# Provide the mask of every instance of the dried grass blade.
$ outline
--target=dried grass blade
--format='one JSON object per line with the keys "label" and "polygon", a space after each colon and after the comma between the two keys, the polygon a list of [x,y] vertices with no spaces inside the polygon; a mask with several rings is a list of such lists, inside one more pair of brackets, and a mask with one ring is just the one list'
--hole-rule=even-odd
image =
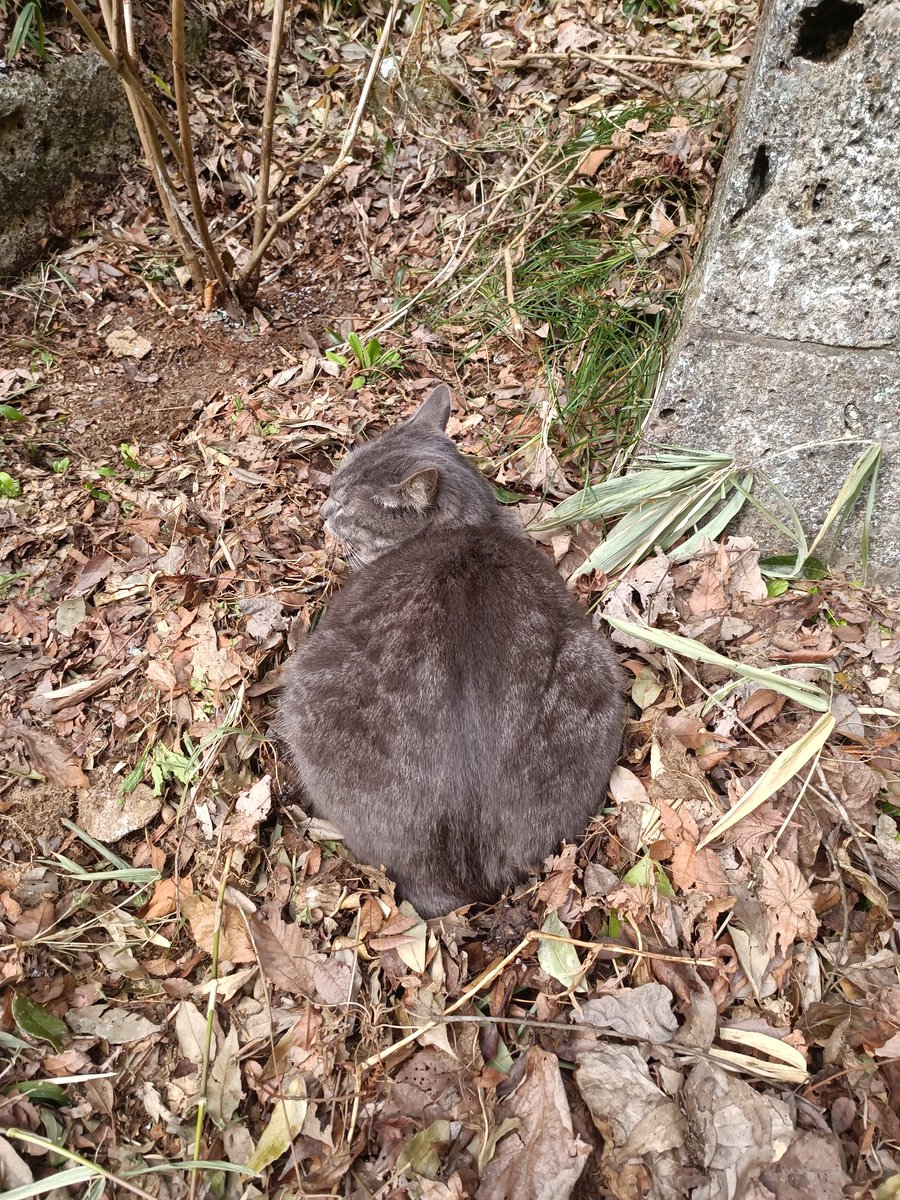
{"label": "dried grass blade", "polygon": [[723,1027],[719,1031],[719,1039],[741,1046],[748,1047],[804,1072],[808,1070],[806,1059],[800,1050],[781,1039],[765,1034],[746,1030]]}
{"label": "dried grass blade", "polygon": [[784,1083],[803,1084],[809,1080],[809,1072],[783,1063],[769,1063],[745,1054],[716,1047],[712,1047],[707,1053],[725,1068]]}
{"label": "dried grass blade", "polygon": [[603,613],[603,618],[612,628],[628,636],[640,639],[656,647],[695,661],[700,661],[722,667],[746,678],[762,683],[781,694],[815,711],[828,712],[829,698],[822,689],[813,684],[786,678],[773,671],[755,667],[734,661],[693,639],[674,634]]}
{"label": "dried grass blade", "polygon": [[769,799],[797,774],[823,747],[836,725],[836,720],[832,712],[827,712],[798,740],[781,752],[735,806],[720,818],[700,841],[698,849],[702,849]]}

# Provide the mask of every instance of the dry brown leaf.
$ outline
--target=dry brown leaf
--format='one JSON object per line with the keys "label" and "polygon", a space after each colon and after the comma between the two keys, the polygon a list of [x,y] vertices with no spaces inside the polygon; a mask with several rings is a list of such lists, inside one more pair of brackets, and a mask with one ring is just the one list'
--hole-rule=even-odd
{"label": "dry brown leaf", "polygon": [[556,910],[562,907],[568,897],[576,864],[577,847],[573,844],[563,846],[561,853],[554,858],[552,868],[538,889],[537,898],[545,903],[548,909]]}
{"label": "dry brown leaf", "polygon": [[658,1194],[661,1200],[675,1200],[680,1193],[668,1189],[664,1181],[677,1165],[674,1151],[684,1143],[686,1131],[680,1108],[653,1083],[646,1063],[636,1047],[604,1044],[578,1055],[575,1082],[603,1139],[601,1165],[605,1184],[617,1200],[633,1200],[637,1197]]}
{"label": "dry brown leaf", "polygon": [[[235,964],[256,962],[256,956],[243,917],[235,907],[225,904],[222,909],[219,942],[219,958]],[[183,897],[182,910],[187,917],[197,946],[211,957],[213,952],[216,923],[216,902],[204,896],[196,894]]]}
{"label": "dry brown leaf", "polygon": [[534,1045],[525,1053],[523,1082],[498,1106],[496,1117],[498,1123],[512,1118],[520,1124],[499,1141],[495,1153],[485,1170],[476,1195],[479,1200],[567,1200],[583,1169],[591,1148],[574,1134],[571,1117],[557,1058]]}
{"label": "dry brown leaf", "polygon": [[142,914],[143,920],[151,920],[163,918],[177,911],[178,901],[194,894],[193,881],[189,875],[180,878],[177,883],[174,878],[161,880],[156,883],[153,894],[147,907]]}
{"label": "dry brown leaf", "polygon": [[259,964],[264,975],[273,985],[293,995],[311,996],[315,989],[314,967],[321,956],[316,953],[313,941],[309,933],[296,923],[287,924],[274,907],[264,914],[255,914],[250,923],[254,943],[259,956]]}
{"label": "dry brown leaf", "polygon": [[716,897],[728,896],[729,890],[728,880],[717,853],[710,846],[698,851],[696,845],[685,841],[675,846],[670,863],[673,883],[676,889],[684,891],[694,888]]}
{"label": "dry brown leaf", "polygon": [[624,1036],[639,1038],[654,1044],[663,1044],[671,1041],[678,1029],[678,1022],[672,1010],[672,995],[669,989],[658,983],[652,982],[632,988],[624,988],[614,993],[587,1001],[582,1008],[581,1019],[585,1022],[603,1029],[610,1029]]}
{"label": "dry brown leaf", "polygon": [[271,777],[265,774],[249,788],[241,792],[235,803],[234,812],[227,822],[222,836],[226,843],[242,846],[248,846],[256,842],[259,825],[266,819],[271,808]]}
{"label": "dry brown leaf", "polygon": [[697,1163],[708,1175],[708,1195],[728,1200],[738,1200],[747,1193],[762,1171],[782,1157],[793,1138],[793,1127],[788,1106],[783,1100],[756,1091],[746,1083],[709,1062],[701,1062],[691,1071],[682,1093],[686,1116],[695,1142]]}
{"label": "dry brown leaf", "polygon": [[776,940],[780,940],[782,953],[786,953],[796,938],[811,942],[819,929],[811,889],[796,864],[777,855],[763,863],[763,879],[759,893],[768,910],[770,924],[768,946],[770,956],[775,954]]}
{"label": "dry brown leaf", "polygon": [[15,722],[7,724],[4,736],[14,736],[20,739],[24,745],[26,754],[33,768],[53,783],[65,788],[86,788],[90,786],[90,782],[71,750],[56,736],[31,726]]}

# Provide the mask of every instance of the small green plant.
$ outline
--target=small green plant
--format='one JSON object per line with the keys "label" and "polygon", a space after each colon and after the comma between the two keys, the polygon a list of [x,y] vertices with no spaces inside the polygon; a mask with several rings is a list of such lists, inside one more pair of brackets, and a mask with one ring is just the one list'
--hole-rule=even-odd
{"label": "small green plant", "polygon": [[52,471],[56,474],[65,474],[68,469],[70,464],[70,459],[68,455],[61,458],[53,460],[51,464]]}
{"label": "small green plant", "polygon": [[0,496],[7,498],[17,498],[21,493],[21,483],[5,471],[0,471]]}
{"label": "small green plant", "polygon": [[[353,355],[358,371],[351,380],[351,389],[355,391],[363,387],[370,379],[386,375],[391,371],[399,369],[401,365],[401,354],[396,348],[383,348],[377,338],[373,337],[364,343],[356,333],[350,333],[347,338],[347,344]],[[351,362],[347,356],[335,351],[326,351],[326,359],[345,369],[351,369]]]}
{"label": "small green plant", "polygon": [[[46,48],[45,29],[42,11],[37,0],[28,0],[18,6],[18,13],[6,49],[6,56],[11,61],[15,59],[23,49],[27,49],[41,59],[46,59]],[[17,7],[15,3],[10,7],[8,0],[0,0],[0,11],[5,18],[10,18]]]}
{"label": "small green plant", "polygon": [[126,467],[130,470],[135,472],[144,470],[137,457],[138,452],[137,447],[123,441],[119,448],[121,458]]}
{"label": "small green plant", "polygon": [[4,403],[0,405],[0,419],[21,422],[26,421],[26,416],[17,408],[9,404]]}

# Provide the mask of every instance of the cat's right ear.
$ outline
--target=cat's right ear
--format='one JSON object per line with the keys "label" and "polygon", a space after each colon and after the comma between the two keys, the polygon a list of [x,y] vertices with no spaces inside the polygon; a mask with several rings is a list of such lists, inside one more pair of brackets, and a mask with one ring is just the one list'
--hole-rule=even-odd
{"label": "cat's right ear", "polygon": [[423,430],[433,430],[439,432],[444,432],[448,422],[452,406],[451,392],[446,384],[439,384],[430,393],[407,424]]}

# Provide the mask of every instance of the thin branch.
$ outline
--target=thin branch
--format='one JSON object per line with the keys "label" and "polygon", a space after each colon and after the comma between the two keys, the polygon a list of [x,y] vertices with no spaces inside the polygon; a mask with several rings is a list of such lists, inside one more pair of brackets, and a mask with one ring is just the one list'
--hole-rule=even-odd
{"label": "thin branch", "polygon": [[[272,19],[272,31],[269,51],[266,86],[262,123],[259,174],[256,196],[252,248],[255,252],[264,239],[270,192],[270,177],[274,130],[275,113],[286,15],[285,0],[274,0]],[[261,258],[248,282],[248,291],[255,292],[262,263]]]}
{"label": "thin branch", "polygon": [[111,51],[74,0],[62,0],[66,10],[83,32],[92,46],[114,72],[134,90],[137,101],[146,113],[149,120],[163,138],[179,165],[181,166],[180,148],[167,122],[153,102],[141,80],[123,58]]}
{"label": "thin branch", "polygon": [[190,198],[196,225],[208,265],[225,298],[232,292],[220,255],[211,238],[203,208],[193,150],[192,133],[190,125],[190,107],[185,64],[185,0],[172,0],[171,8],[172,68],[177,113],[183,157],[182,172]]}
{"label": "thin branch", "polygon": [[451,1014],[459,1009],[501,974],[507,965],[516,959],[521,952],[534,942],[544,940],[567,943],[575,946],[634,957],[689,964],[695,966],[717,966],[716,960],[673,955],[626,946],[613,941],[590,942],[532,929],[514,949],[476,978],[462,994],[446,1008],[445,1012],[428,1021],[390,1046],[369,1057],[360,1065],[363,1071],[383,1062],[436,1027]]}
{"label": "thin branch", "polygon": [[644,55],[615,52],[603,53],[591,53],[578,51],[564,52],[553,52],[533,51],[515,58],[485,62],[486,66],[494,66],[506,69],[515,69],[524,67],[536,61],[544,60],[556,62],[568,62],[587,61],[600,64],[613,64],[619,62],[627,62],[654,65],[676,65],[690,67],[697,70],[730,70],[744,65],[743,60],[730,55],[718,61],[663,54],[657,55]]}
{"label": "thin branch", "polygon": [[379,68],[395,23],[401,0],[392,0],[381,35],[375,49],[353,118],[345,133],[336,161],[301,199],[272,223],[267,233],[251,255],[250,259],[238,276],[238,283],[243,287],[262,261],[273,240],[282,229],[313,203],[322,191],[345,170],[352,160],[350,150],[357,134],[374,80]]}
{"label": "thin branch", "polygon": [[[523,951],[534,941],[530,932],[526,937],[521,940],[514,949],[476,978],[455,1001],[450,1004],[441,1016],[446,1016],[460,1008],[478,993],[481,989],[489,984]],[[383,1062],[408,1045],[414,1042],[424,1034],[440,1025],[440,1020],[430,1020],[393,1044],[371,1056],[361,1064],[361,1069],[366,1070]]]}
{"label": "thin branch", "polygon": [[[198,293],[202,294],[204,279],[202,266],[192,243],[191,236],[171,179],[154,126],[148,114],[148,106],[141,101],[142,86],[135,67],[134,37],[130,6],[127,2],[116,4],[114,0],[100,0],[101,14],[109,36],[114,66],[122,82],[145,158],[161,202],[167,223],[178,244],[182,259],[188,268]],[[151,110],[153,106],[145,94]]]}

